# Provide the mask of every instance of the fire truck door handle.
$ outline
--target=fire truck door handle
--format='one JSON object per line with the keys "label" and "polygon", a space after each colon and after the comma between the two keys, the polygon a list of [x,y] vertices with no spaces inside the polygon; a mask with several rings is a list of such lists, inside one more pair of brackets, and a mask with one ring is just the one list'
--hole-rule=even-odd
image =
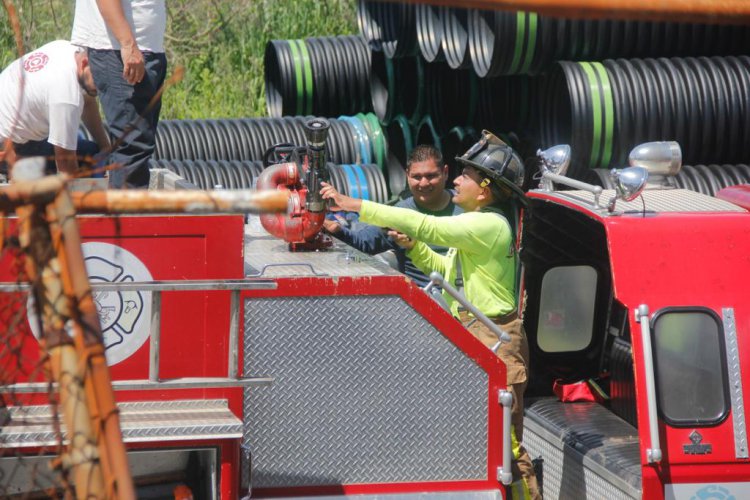
{"label": "fire truck door handle", "polygon": [[647,305],[641,304],[635,311],[635,315],[636,321],[640,323],[643,349],[644,355],[644,363],[647,401],[648,407],[648,426],[649,430],[651,447],[646,449],[647,459],[647,463],[656,463],[661,461],[662,457],[662,451],[660,445],[655,384],[655,378],[649,319],[649,309]]}
{"label": "fire truck door handle", "polygon": [[502,406],[503,418],[502,441],[503,449],[501,466],[497,471],[497,480],[504,485],[511,485],[513,478],[511,469],[512,451],[512,442],[511,435],[512,429],[511,418],[511,414],[513,399],[512,393],[506,390],[499,390],[499,402]]}

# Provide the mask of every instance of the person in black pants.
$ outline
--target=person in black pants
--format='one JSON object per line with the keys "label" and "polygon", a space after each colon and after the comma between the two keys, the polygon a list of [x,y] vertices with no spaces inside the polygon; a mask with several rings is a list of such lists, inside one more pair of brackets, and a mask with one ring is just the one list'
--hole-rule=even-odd
{"label": "person in black pants", "polygon": [[164,34],[166,27],[165,0],[77,0],[71,43],[87,48],[92,72],[113,144],[109,162],[119,166],[109,172],[109,186],[116,188],[131,187],[141,188],[149,185],[148,162],[155,149],[155,136],[162,102],[155,97],[166,77],[167,61],[164,52]]}

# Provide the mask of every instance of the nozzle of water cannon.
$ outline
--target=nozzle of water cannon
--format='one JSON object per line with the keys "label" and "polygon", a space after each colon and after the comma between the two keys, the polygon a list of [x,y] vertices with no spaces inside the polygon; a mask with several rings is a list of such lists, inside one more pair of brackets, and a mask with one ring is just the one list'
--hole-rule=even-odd
{"label": "nozzle of water cannon", "polygon": [[304,123],[304,127],[306,138],[310,146],[318,148],[322,148],[325,144],[330,126],[330,123],[325,118],[313,118]]}

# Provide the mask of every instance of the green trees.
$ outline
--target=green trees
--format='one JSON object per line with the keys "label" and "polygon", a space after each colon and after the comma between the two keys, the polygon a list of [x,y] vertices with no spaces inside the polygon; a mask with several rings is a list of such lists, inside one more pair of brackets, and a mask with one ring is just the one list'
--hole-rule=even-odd
{"label": "green trees", "polygon": [[[184,80],[166,92],[163,100],[162,117],[167,119],[265,116],[263,57],[266,42],[271,39],[285,39],[353,33],[357,32],[355,0],[169,0],[167,38],[166,43],[171,73],[179,64],[186,68]],[[69,38],[74,5],[72,0],[14,0],[19,15],[26,51],[52,40]],[[4,67],[17,56],[13,34],[6,10],[0,6],[0,66]]]}

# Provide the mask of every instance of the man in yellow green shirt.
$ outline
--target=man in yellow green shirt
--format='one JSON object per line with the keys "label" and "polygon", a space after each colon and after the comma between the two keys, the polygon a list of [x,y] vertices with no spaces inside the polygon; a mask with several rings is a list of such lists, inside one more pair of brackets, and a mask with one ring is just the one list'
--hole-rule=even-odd
{"label": "man in yellow green shirt", "polygon": [[[514,151],[493,135],[485,131],[481,139],[462,156],[457,159],[464,167],[461,175],[454,180],[455,192],[453,202],[464,210],[463,214],[447,217],[430,216],[406,209],[388,206],[340,195],[332,186],[324,183],[321,193],[325,199],[331,199],[343,210],[360,212],[360,221],[392,229],[390,235],[407,250],[407,256],[426,274],[437,270],[450,282],[463,287],[466,298],[511,337],[511,342],[500,347],[498,354],[507,367],[507,385],[513,396],[512,419],[513,428],[514,482],[510,490],[513,498],[541,499],[529,455],[522,445],[523,421],[523,393],[527,383],[528,345],[522,322],[517,313],[516,292],[516,257],[513,228],[506,215],[515,215],[518,204],[525,200],[522,188],[524,173],[523,163]],[[498,338],[481,322],[474,322],[467,329],[490,348]],[[472,319],[451,296],[444,294],[453,315],[466,324]],[[440,255],[430,249],[429,244],[451,247],[446,255]]]}

